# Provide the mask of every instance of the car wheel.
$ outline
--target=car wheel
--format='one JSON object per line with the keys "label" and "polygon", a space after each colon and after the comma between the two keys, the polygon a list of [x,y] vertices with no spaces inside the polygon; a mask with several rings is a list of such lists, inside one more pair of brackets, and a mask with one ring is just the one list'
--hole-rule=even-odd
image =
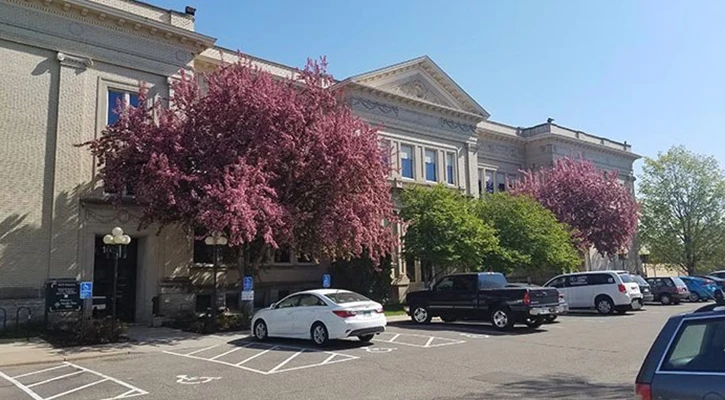
{"label": "car wheel", "polygon": [[362,335],[358,336],[358,339],[363,342],[369,342],[374,338],[374,334],[370,334],[366,335]]}
{"label": "car wheel", "polygon": [[266,324],[264,320],[257,320],[254,325],[254,334],[255,338],[259,341],[263,341],[267,340],[268,336],[268,329]]}
{"label": "car wheel", "polygon": [[457,319],[457,318],[450,316],[440,316],[441,320],[446,323],[451,323],[456,321]]}
{"label": "car wheel", "polygon": [[608,315],[614,313],[614,305],[612,299],[607,296],[599,296],[596,300],[596,308],[599,313],[603,315]]}
{"label": "car wheel", "polygon": [[430,323],[432,317],[429,311],[426,307],[422,306],[415,306],[413,309],[412,315],[411,317],[414,322],[418,324],[426,324]]}
{"label": "car wheel", "polygon": [[314,343],[319,346],[323,346],[327,344],[329,340],[329,334],[327,329],[325,325],[319,322],[317,322],[311,326],[311,337]]}
{"label": "car wheel", "polygon": [[557,315],[549,315],[545,317],[545,322],[547,323],[551,323],[553,322],[557,319]]}
{"label": "car wheel", "polygon": [[672,301],[670,296],[666,294],[663,294],[660,299],[661,304],[663,305],[667,305],[671,304]]}
{"label": "car wheel", "polygon": [[534,329],[538,328],[544,323],[545,319],[542,317],[530,317],[526,319],[525,323],[529,328]]}
{"label": "car wheel", "polygon": [[692,302],[699,302],[701,299],[698,293],[692,292],[689,297],[689,300]]}
{"label": "car wheel", "polygon": [[491,315],[491,322],[495,329],[503,331],[506,330],[510,330],[514,325],[514,321],[510,309],[501,307],[494,310]]}

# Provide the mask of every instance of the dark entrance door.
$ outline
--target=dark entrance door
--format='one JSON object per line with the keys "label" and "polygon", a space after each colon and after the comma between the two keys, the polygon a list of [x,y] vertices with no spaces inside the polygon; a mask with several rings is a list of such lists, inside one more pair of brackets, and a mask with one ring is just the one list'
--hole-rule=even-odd
{"label": "dark entrance door", "polygon": [[[126,248],[126,257],[119,260],[118,267],[117,290],[117,318],[125,322],[135,322],[136,291],[138,241],[133,237],[131,242]],[[111,255],[104,252],[103,236],[98,235],[95,239],[94,276],[93,294],[94,300],[94,308],[99,305],[104,305],[98,309],[98,313],[111,316],[111,307],[113,267],[114,260]]]}

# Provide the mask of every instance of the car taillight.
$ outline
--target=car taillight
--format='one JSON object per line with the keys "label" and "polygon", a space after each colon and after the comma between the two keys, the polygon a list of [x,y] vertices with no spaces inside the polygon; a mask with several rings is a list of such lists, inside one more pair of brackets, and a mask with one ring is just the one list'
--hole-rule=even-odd
{"label": "car taillight", "polygon": [[635,399],[638,400],[652,400],[652,395],[651,386],[648,384],[643,384],[637,383],[635,387]]}
{"label": "car taillight", "polygon": [[628,292],[627,291],[626,288],[624,284],[619,284],[618,287],[619,292],[624,293]]}
{"label": "car taillight", "polygon": [[529,306],[531,301],[530,298],[529,292],[530,291],[526,290],[523,297],[523,304],[528,306],[528,304]]}
{"label": "car taillight", "polygon": [[358,314],[354,311],[342,310],[333,310],[333,313],[342,318],[346,318],[353,317]]}

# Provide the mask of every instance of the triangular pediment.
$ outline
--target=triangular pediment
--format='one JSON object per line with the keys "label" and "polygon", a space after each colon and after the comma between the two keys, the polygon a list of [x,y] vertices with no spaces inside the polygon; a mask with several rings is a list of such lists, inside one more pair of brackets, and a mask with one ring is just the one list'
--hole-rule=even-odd
{"label": "triangular pediment", "polygon": [[465,112],[474,113],[488,119],[489,114],[442,70],[429,57],[425,56],[419,58],[351,77],[350,81],[387,92]]}

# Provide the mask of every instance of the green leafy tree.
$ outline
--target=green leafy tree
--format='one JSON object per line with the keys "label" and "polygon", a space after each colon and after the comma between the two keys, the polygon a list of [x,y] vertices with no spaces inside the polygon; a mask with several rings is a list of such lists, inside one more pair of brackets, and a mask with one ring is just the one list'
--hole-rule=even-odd
{"label": "green leafy tree", "polygon": [[646,158],[639,187],[639,195],[642,206],[641,225],[642,241],[650,252],[650,262],[676,265],[689,274],[705,270],[721,263],[725,254],[725,178],[718,162],[714,157],[696,154],[681,146],[670,148],[666,153],[659,153],[656,159]]}
{"label": "green leafy tree", "polygon": [[500,245],[500,251],[488,253],[484,260],[486,266],[498,271],[515,275],[532,277],[536,280],[558,273],[571,271],[581,263],[578,252],[573,243],[570,228],[566,225],[559,222],[554,214],[529,196],[515,196],[505,193],[496,193],[477,201],[476,208],[477,215],[486,224],[494,228]]}
{"label": "green leafy tree", "polygon": [[365,295],[370,298],[383,304],[388,303],[390,299],[392,278],[391,274],[392,270],[391,257],[390,255],[383,257],[377,265],[368,256],[365,252],[363,256],[350,259],[351,260],[339,260],[334,262],[331,266],[331,271],[332,287],[349,290]]}
{"label": "green leafy tree", "polygon": [[430,282],[439,275],[454,270],[479,270],[483,265],[484,258],[489,252],[499,251],[494,229],[484,223],[475,213],[475,203],[461,194],[442,185],[431,188],[416,187],[405,190],[402,195],[402,206],[400,215],[405,223],[404,244],[404,252],[421,260],[423,281]]}

